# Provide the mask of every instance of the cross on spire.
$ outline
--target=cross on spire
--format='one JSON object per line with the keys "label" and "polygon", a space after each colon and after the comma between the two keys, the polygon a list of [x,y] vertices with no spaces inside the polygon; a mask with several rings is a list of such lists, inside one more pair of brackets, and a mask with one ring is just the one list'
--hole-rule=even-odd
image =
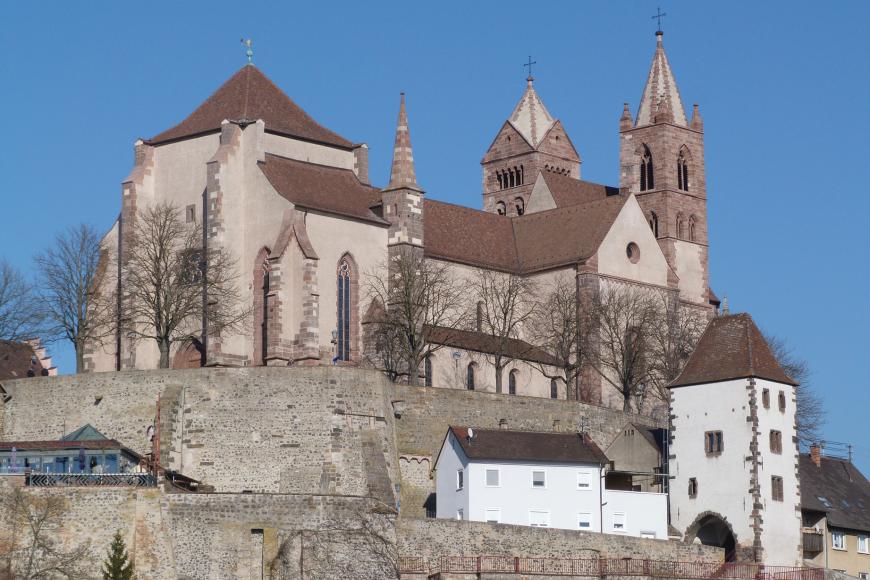
{"label": "cross on spire", "polygon": [[657,9],[657,14],[652,16],[651,18],[653,19],[657,19],[658,23],[657,28],[657,34],[661,34],[662,33],[661,24],[661,19],[666,16],[668,14],[661,12],[661,10],[659,6]]}
{"label": "cross on spire", "polygon": [[533,80],[532,73],[532,65],[536,64],[536,61],[532,61],[532,57],[528,55],[528,62],[523,65],[523,66],[528,68],[528,80]]}
{"label": "cross on spire", "polygon": [[253,42],[252,39],[247,39],[241,38],[241,42],[246,48],[246,55],[248,62],[248,64],[252,64],[253,56],[253,51],[252,46]]}

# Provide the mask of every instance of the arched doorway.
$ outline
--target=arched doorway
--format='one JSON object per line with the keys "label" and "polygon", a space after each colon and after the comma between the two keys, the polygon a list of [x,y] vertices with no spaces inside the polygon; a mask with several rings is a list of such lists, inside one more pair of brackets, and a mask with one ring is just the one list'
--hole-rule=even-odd
{"label": "arched doorway", "polygon": [[689,543],[699,540],[704,545],[720,547],[725,550],[725,562],[732,562],[736,560],[736,549],[737,543],[735,534],[727,520],[718,514],[711,512],[706,512],[699,515],[694,522],[687,530],[684,540]]}

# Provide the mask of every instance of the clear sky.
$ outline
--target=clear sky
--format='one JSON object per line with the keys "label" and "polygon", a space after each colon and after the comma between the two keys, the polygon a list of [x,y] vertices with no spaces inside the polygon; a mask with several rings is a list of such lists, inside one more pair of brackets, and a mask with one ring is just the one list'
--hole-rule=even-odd
{"label": "clear sky", "polygon": [[[561,119],[581,156],[583,179],[618,185],[618,120],[625,100],[635,112],[654,49],[656,2],[278,2],[212,0],[208,2],[4,2],[0,26],[0,108],[3,112],[0,157],[0,254],[30,272],[31,256],[61,228],[83,221],[107,230],[119,212],[120,183],[131,169],[134,139],[150,137],[180,121],[245,62],[241,36],[254,38],[255,64],[321,123],[349,139],[369,143],[372,179],[378,186],[386,183],[400,91],[406,91],[418,179],[430,197],[480,208],[480,159],[524,90],[526,57],[533,56],[537,90],[552,114]],[[867,377],[868,308],[868,228],[870,221],[870,1],[817,2],[802,1],[717,3],[662,0],[664,43],[685,104],[699,103],[705,124],[711,281],[720,298],[727,294],[732,311],[749,311],[766,331],[784,336],[813,369],[813,383],[826,400],[829,415],[826,438],[855,443],[857,463],[870,475],[870,384]],[[75,358],[64,344],[51,349],[62,372],[72,372]]]}

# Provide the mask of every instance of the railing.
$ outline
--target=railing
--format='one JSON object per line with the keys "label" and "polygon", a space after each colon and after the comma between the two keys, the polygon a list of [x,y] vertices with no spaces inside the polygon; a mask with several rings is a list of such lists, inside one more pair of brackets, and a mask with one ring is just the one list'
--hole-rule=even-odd
{"label": "railing", "polygon": [[644,559],[582,559],[493,556],[444,556],[429,561],[428,571],[424,557],[404,556],[399,558],[399,571],[403,573],[510,573],[531,576],[633,576],[653,578],[687,579],[817,580],[824,580],[823,569],[769,566],[754,564],[661,561]]}
{"label": "railing", "polygon": [[802,535],[803,537],[803,550],[806,552],[818,553],[824,551],[824,537],[821,532],[805,530]]}
{"label": "railing", "polygon": [[148,487],[155,487],[157,482],[154,475],[146,473],[120,474],[86,474],[64,473],[31,473],[26,480],[26,485],[36,487],[90,487],[101,486]]}

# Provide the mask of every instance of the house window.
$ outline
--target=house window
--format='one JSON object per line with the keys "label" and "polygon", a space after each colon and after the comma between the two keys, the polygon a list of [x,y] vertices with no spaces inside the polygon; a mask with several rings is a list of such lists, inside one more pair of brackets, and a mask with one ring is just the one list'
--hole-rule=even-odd
{"label": "house window", "polygon": [[529,525],[532,527],[549,527],[550,521],[550,515],[549,511],[543,511],[529,510]]}
{"label": "house window", "polygon": [[770,430],[770,449],[772,453],[781,454],[782,452],[782,433],[777,430]]}
{"label": "house window", "polygon": [[626,514],[623,512],[614,512],[613,516],[612,525],[612,530],[617,533],[626,533]]}
{"label": "house window", "polygon": [[592,526],[592,514],[587,512],[582,512],[578,514],[578,529],[583,530],[591,530]]}
{"label": "house window", "polygon": [[778,476],[771,476],[771,484],[772,488],[771,491],[772,499],[775,501],[783,501],[784,494],[783,487],[783,481],[782,477]]}
{"label": "house window", "polygon": [[546,487],[546,472],[542,470],[532,470],[532,487],[542,489]]}
{"label": "house window", "polygon": [[858,578],[862,580],[868,580],[869,577],[867,572],[861,572],[858,574]]}
{"label": "house window", "polygon": [[832,531],[832,545],[833,549],[842,550],[846,550],[845,541],[845,536],[844,532],[838,531]]}
{"label": "house window", "polygon": [[350,316],[351,302],[350,289],[351,275],[350,266],[347,260],[342,260],[339,265],[337,280],[337,345],[336,359],[344,361],[350,360]]}
{"label": "house window", "polygon": [[457,510],[456,519],[459,520],[463,520],[464,518],[464,512],[461,508]]}
{"label": "house window", "polygon": [[645,191],[654,189],[654,180],[653,165],[651,153],[648,147],[644,144],[643,149],[643,154],[641,158],[640,169],[640,190]]}
{"label": "house window", "polygon": [[457,471],[457,490],[462,490],[464,487],[464,470],[460,469],[458,470]]}
{"label": "house window", "polygon": [[721,453],[724,448],[723,435],[721,431],[709,431],[705,433],[705,451],[707,455],[717,455]]}
{"label": "house window", "polygon": [[585,471],[580,471],[577,475],[577,488],[581,490],[587,490],[591,489],[591,484],[592,478],[590,473]]}
{"label": "house window", "polygon": [[432,364],[431,357],[426,357],[424,360],[424,365],[425,387],[432,387]]}
{"label": "house window", "polygon": [[476,367],[475,363],[470,363],[467,367],[467,371],[466,384],[468,390],[475,390],[475,367]]}
{"label": "house window", "polygon": [[485,521],[488,523],[500,523],[501,515],[501,508],[486,508],[485,511]]}
{"label": "house window", "polygon": [[691,498],[696,498],[698,493],[698,484],[696,478],[689,478],[688,487],[688,496]]}
{"label": "house window", "polygon": [[517,391],[517,378],[518,370],[511,370],[509,374],[509,395],[516,395]]}
{"label": "house window", "polygon": [[196,216],[195,205],[188,205],[185,210],[186,222],[189,223],[195,222]]}
{"label": "house window", "polygon": [[784,392],[780,391],[778,395],[778,399],[779,411],[781,412],[785,412],[786,406],[786,397]]}
{"label": "house window", "polygon": [[641,531],[640,533],[640,537],[646,539],[656,539],[657,536],[655,531]]}
{"label": "house window", "polygon": [[857,539],[857,546],[858,552],[866,554],[870,553],[870,538],[865,535],[859,535]]}
{"label": "house window", "polygon": [[762,402],[765,409],[769,409],[770,407],[770,394],[769,389],[765,388],[762,391]]}
{"label": "house window", "polygon": [[551,379],[550,386],[550,398],[553,399],[557,399],[558,397],[558,384],[556,380],[555,379]]}
{"label": "house window", "polygon": [[500,487],[500,469],[486,469],[485,471],[486,487]]}

